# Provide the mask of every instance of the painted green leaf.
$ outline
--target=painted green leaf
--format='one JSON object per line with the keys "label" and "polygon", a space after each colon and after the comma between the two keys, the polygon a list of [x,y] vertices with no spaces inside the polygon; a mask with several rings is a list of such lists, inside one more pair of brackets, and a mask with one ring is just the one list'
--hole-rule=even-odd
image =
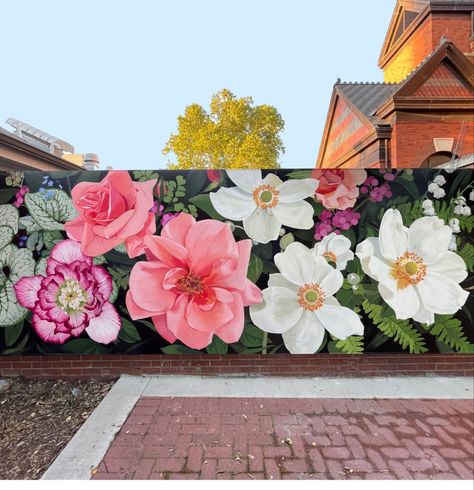
{"label": "painted green leaf", "polygon": [[20,336],[22,332],[24,324],[23,320],[17,324],[11,327],[5,329],[5,342],[7,347],[9,347],[13,346]]}
{"label": "painted green leaf", "polygon": [[164,354],[177,355],[196,355],[201,354],[201,352],[197,350],[192,349],[180,344],[175,344],[164,347],[161,349]]}
{"label": "painted green leaf", "polygon": [[262,347],[263,343],[264,332],[254,325],[250,323],[246,323],[243,333],[239,341],[242,344],[246,347]]}
{"label": "painted green leaf", "polygon": [[6,188],[0,190],[0,204],[5,204],[7,203],[14,197],[18,190],[18,188]]}
{"label": "painted green leaf", "polygon": [[208,194],[201,194],[188,200],[198,208],[206,213],[210,218],[215,219],[221,221],[226,221],[226,219],[217,212],[214,208]]}
{"label": "painted green leaf", "polygon": [[54,195],[49,199],[42,193],[30,193],[25,196],[25,204],[33,220],[41,230],[51,231],[64,230],[64,223],[73,219],[78,215],[73,205],[71,198],[64,192],[60,190],[54,190]]}
{"label": "painted green leaf", "polygon": [[263,263],[261,258],[255,254],[251,254],[248,268],[247,277],[250,280],[254,283],[256,283],[260,277],[263,271]]}
{"label": "painted green leaf", "polygon": [[104,346],[90,339],[74,339],[69,341],[62,346],[62,351],[70,353],[75,353],[87,355],[88,354],[106,354],[110,352],[110,350]]}
{"label": "painted green leaf", "polygon": [[121,320],[122,325],[119,334],[120,339],[127,343],[133,343],[140,342],[141,338],[135,326],[131,322],[126,319],[122,317]]}
{"label": "painted green leaf", "polygon": [[14,236],[18,232],[19,214],[18,209],[13,206],[9,204],[0,205],[0,250],[11,242]]}
{"label": "painted green leaf", "polygon": [[15,246],[10,244],[0,250],[0,327],[9,327],[15,325],[20,322],[26,317],[28,310],[22,307],[17,301],[13,286],[18,280],[25,276],[30,276],[34,274],[35,264],[31,251],[27,249],[19,249]]}
{"label": "painted green leaf", "polygon": [[225,342],[215,335],[214,335],[212,343],[206,348],[207,353],[213,355],[222,355],[227,354],[228,349],[228,345]]}
{"label": "painted green leaf", "polygon": [[361,336],[351,336],[344,340],[337,339],[333,337],[333,339],[328,345],[328,349],[330,353],[353,354],[362,354],[364,351],[364,338]]}
{"label": "painted green leaf", "polygon": [[453,348],[458,352],[468,347],[470,343],[464,333],[461,321],[455,318],[451,315],[436,315],[435,322],[430,331],[437,339]]}

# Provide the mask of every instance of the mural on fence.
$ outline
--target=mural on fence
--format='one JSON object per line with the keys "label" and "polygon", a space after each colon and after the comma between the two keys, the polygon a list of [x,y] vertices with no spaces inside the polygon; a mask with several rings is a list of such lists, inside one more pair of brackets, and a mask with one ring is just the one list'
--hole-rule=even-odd
{"label": "mural on fence", "polygon": [[55,353],[163,353],[167,354],[284,353],[298,354],[384,352],[473,352],[472,300],[474,252],[472,240],[474,187],[471,171],[402,170],[393,172],[356,170],[243,170],[235,171],[138,171],[27,173],[0,174],[0,354]]}

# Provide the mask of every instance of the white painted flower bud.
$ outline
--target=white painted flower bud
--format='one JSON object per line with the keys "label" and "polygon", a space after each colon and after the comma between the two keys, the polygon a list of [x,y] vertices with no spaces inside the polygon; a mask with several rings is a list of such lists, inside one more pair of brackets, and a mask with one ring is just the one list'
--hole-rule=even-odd
{"label": "white painted flower bud", "polygon": [[361,280],[360,276],[356,273],[351,273],[347,275],[347,280],[350,285],[354,286],[359,284]]}

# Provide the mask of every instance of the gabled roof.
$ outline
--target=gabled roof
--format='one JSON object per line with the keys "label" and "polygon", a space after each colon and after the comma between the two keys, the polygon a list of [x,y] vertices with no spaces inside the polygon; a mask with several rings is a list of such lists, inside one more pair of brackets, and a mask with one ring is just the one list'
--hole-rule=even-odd
{"label": "gabled roof", "polygon": [[372,119],[376,111],[382,103],[395,93],[400,88],[400,84],[372,83],[338,83],[335,87],[337,91],[339,91],[357,107],[361,113],[365,115],[370,120]]}
{"label": "gabled roof", "polygon": [[[450,105],[456,104],[461,99],[467,99],[472,106],[473,101],[474,87],[474,72],[472,68],[472,64],[460,50],[452,42],[444,41],[437,49],[430,55],[404,80],[400,83],[398,89],[390,96],[395,102],[410,98],[415,102],[421,103],[424,98],[432,103],[433,99],[439,99]],[[383,102],[374,114],[380,117],[386,117],[386,108]],[[423,87],[431,88],[431,93],[424,93]],[[441,90],[433,92],[433,87],[437,87]],[[463,106],[467,109],[466,102],[462,102]]]}
{"label": "gabled roof", "polygon": [[379,66],[382,67],[385,59],[393,49],[397,48],[402,41],[401,37],[408,37],[425,18],[430,12],[434,11],[438,12],[467,11],[474,10],[474,0],[397,0],[391,20],[379,58]]}

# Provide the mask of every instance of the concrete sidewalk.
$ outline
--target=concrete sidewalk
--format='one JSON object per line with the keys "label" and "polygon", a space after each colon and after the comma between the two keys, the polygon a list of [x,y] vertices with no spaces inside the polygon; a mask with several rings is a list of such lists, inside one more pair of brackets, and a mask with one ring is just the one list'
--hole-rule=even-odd
{"label": "concrete sidewalk", "polygon": [[147,378],[122,377],[46,473],[44,479],[258,479],[473,479],[473,381],[467,378],[380,378],[366,379],[210,378],[164,376]]}

